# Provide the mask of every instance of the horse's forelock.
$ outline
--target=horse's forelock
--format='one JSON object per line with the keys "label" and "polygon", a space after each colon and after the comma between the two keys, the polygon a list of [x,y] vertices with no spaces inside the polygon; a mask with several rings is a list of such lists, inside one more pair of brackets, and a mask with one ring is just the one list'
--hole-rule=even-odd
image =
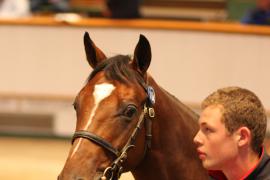
{"label": "horse's forelock", "polygon": [[129,81],[133,81],[137,79],[138,79],[138,73],[137,73],[133,70],[130,68],[129,64],[131,60],[131,57],[127,55],[118,55],[107,59],[103,61],[93,70],[88,78],[87,82],[91,80],[98,72],[103,71],[105,72],[105,77],[109,80],[115,80],[119,81],[123,83],[128,83]]}

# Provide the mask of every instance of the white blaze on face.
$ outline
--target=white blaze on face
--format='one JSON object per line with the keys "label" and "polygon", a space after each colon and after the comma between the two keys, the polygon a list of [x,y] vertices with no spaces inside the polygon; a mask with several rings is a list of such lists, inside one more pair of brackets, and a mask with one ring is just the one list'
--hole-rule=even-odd
{"label": "white blaze on face", "polygon": [[[103,100],[110,95],[115,88],[116,87],[111,84],[107,83],[101,83],[103,84],[99,84],[95,85],[94,92],[93,91],[94,102],[94,106],[88,120],[86,125],[83,129],[83,130],[87,130],[89,127],[95,114],[98,107],[101,101]],[[77,142],[76,146],[73,151],[71,155],[71,158],[74,155],[78,148],[81,143],[81,139],[82,140],[80,137],[78,144]]]}
{"label": "white blaze on face", "polygon": [[115,88],[112,84],[104,83],[103,84],[99,84],[95,85],[94,92],[93,91],[94,101],[94,108],[92,110],[91,114],[87,123],[84,129],[85,130],[87,130],[92,121],[93,118],[95,114],[97,108],[100,102],[104,99],[110,95]]}

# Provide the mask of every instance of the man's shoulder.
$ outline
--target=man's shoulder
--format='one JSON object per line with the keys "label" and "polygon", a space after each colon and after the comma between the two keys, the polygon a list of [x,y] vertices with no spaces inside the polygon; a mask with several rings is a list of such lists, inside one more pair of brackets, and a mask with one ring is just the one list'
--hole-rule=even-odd
{"label": "man's shoulder", "polygon": [[265,153],[263,158],[262,161],[263,165],[262,163],[263,166],[262,169],[262,173],[261,171],[259,178],[260,176],[264,178],[266,179],[264,180],[270,180],[270,156],[266,153]]}
{"label": "man's shoulder", "polygon": [[[269,155],[265,152],[257,168],[256,168],[252,174],[254,175],[255,179],[262,180],[270,180],[270,159]],[[251,176],[252,178],[252,175]]]}

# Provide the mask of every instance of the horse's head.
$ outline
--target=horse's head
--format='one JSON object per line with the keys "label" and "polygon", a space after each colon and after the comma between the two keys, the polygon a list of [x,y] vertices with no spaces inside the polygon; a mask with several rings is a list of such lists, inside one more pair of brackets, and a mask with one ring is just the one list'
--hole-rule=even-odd
{"label": "horse's head", "polygon": [[[151,58],[151,50],[149,42],[142,34],[135,49],[133,59],[128,56],[118,55],[108,59],[104,54],[93,42],[90,38],[88,33],[84,34],[84,42],[87,60],[93,70],[88,79],[86,84],[80,91],[75,100],[74,105],[77,115],[76,131],[73,138],[73,143],[65,165],[59,177],[60,180],[75,180],[98,179],[103,175],[104,179],[118,176],[114,173],[121,173],[123,166],[125,170],[137,166],[144,156],[146,137],[145,139],[146,130],[143,126],[145,107],[152,103],[149,99],[149,91],[147,94],[147,70],[150,64]],[[143,132],[138,133],[141,126]],[[136,148],[132,148],[135,144]]]}

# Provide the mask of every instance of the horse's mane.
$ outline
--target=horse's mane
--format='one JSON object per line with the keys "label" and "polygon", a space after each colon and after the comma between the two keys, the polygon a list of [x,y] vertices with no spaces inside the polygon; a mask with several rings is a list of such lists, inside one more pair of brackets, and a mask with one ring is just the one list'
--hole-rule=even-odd
{"label": "horse's mane", "polygon": [[105,77],[109,80],[115,80],[119,81],[123,83],[128,83],[128,81],[140,80],[139,74],[130,67],[131,58],[127,55],[117,55],[104,60],[95,67],[89,76],[87,80],[87,82],[91,80],[98,72],[103,71],[104,71],[105,75]]}

